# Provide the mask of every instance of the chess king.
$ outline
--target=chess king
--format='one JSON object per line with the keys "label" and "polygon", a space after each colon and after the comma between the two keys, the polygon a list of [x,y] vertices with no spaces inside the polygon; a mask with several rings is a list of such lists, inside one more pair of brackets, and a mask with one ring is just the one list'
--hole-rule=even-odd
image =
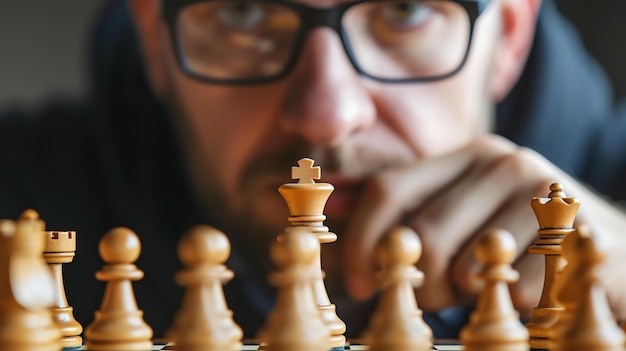
{"label": "chess king", "polygon": [[533,311],[533,315],[526,325],[530,335],[530,345],[532,349],[548,349],[550,332],[557,321],[559,314],[563,309],[562,304],[553,296],[552,291],[557,272],[561,271],[566,262],[562,257],[562,243],[565,237],[574,232],[573,225],[581,202],[574,198],[567,198],[561,184],[555,183],[550,186],[550,192],[547,198],[532,198],[531,206],[537,218],[539,226],[538,237],[534,245],[529,248],[530,254],[540,254],[545,255],[545,281],[541,297],[537,307]]}
{"label": "chess king", "polygon": [[[314,182],[321,178],[321,168],[313,165],[315,161],[307,157],[298,161],[298,167],[292,167],[292,179],[298,179],[298,183],[290,183],[280,186],[279,191],[288,205],[290,215],[288,219],[291,225],[284,230],[288,232],[301,229],[305,229],[316,235],[321,244],[330,243],[337,241],[337,235],[331,232],[322,222],[327,218],[323,213],[325,204],[334,188],[331,184]],[[312,286],[314,297],[322,315],[322,319],[332,334],[329,341],[334,349],[343,349],[346,342],[344,334],[346,330],[346,324],[337,316],[335,305],[330,302],[324,283],[323,278],[315,280]],[[318,255],[311,264],[312,268],[321,271],[321,259]]]}

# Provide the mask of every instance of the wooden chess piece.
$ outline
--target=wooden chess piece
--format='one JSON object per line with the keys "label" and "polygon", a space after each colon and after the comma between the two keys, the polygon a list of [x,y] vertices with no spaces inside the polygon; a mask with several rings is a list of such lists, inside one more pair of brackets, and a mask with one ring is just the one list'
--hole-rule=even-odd
{"label": "wooden chess piece", "polygon": [[37,213],[33,211],[26,211],[17,222],[10,220],[0,220],[0,343],[3,349],[14,351],[59,351],[61,347],[61,331],[54,322],[49,308],[53,306],[56,297],[52,275],[42,256],[44,245],[43,229],[44,223],[39,218]]}
{"label": "wooden chess piece", "polygon": [[271,249],[272,259],[279,268],[279,272],[273,273],[270,277],[270,282],[278,288],[276,304],[259,336],[266,345],[265,351],[326,351],[330,349],[329,337],[330,331],[322,320],[321,313],[314,299],[311,287],[311,282],[316,279],[320,279],[320,272],[312,268],[311,264],[319,254],[320,245],[318,239],[311,233],[303,230],[285,233],[280,241],[275,242]]}
{"label": "wooden chess piece", "polygon": [[179,258],[186,268],[176,274],[176,280],[178,284],[186,288],[181,308],[176,317],[172,335],[178,351],[239,351],[242,345],[243,331],[232,319],[232,312],[227,306],[222,285],[234,277],[234,273],[224,265],[230,254],[230,244],[226,236],[216,229],[205,225],[193,228],[183,236],[178,245],[178,254]]}
{"label": "wooden chess piece", "polygon": [[572,296],[577,300],[571,313],[571,318],[567,318],[567,324],[562,327],[560,335],[556,336],[551,346],[553,351],[587,350],[602,351],[624,351],[626,338],[623,331],[618,327],[609,307],[606,295],[599,281],[598,268],[605,259],[606,253],[603,243],[597,238],[592,237],[587,227],[581,226],[574,235],[579,237],[574,248],[575,252],[571,256],[572,261],[571,276],[579,282],[576,291],[572,291],[572,287],[564,287],[560,292],[559,296]]}
{"label": "wooden chess piece", "polygon": [[519,320],[519,314],[514,310],[511,300],[508,285],[518,280],[519,274],[510,267],[516,255],[516,244],[514,238],[507,232],[503,230],[494,230],[487,233],[478,240],[475,253],[477,260],[484,265],[479,277],[485,281],[485,286],[479,297],[475,311],[471,315],[469,324],[461,330],[460,337],[466,351],[529,351],[529,334],[527,330]]}
{"label": "wooden chess piece", "polygon": [[143,311],[138,309],[131,282],[143,278],[144,273],[133,264],[140,257],[141,245],[138,236],[128,228],[118,227],[106,233],[99,243],[99,253],[105,264],[102,270],[96,272],[96,278],[101,281],[107,282],[106,288],[100,309],[95,312],[95,319],[85,330],[86,345],[89,350],[125,351],[132,350],[149,350],[152,346],[151,338],[153,334],[152,330],[143,319]]}
{"label": "wooden chess piece", "polygon": [[558,313],[555,321],[548,332],[549,346],[548,350],[552,350],[557,347],[557,343],[569,326],[575,310],[578,304],[578,297],[581,287],[581,282],[576,275],[581,270],[577,266],[581,261],[576,259],[579,235],[574,231],[563,239],[561,246],[561,257],[564,263],[562,269],[559,270],[555,276],[551,291],[552,299],[559,302],[562,308]]}
{"label": "wooden chess piece", "polygon": [[44,231],[45,245],[43,256],[52,272],[54,278],[56,291],[56,301],[55,306],[51,308],[52,314],[56,323],[61,329],[62,337],[61,341],[63,348],[77,348],[83,345],[81,335],[83,329],[80,323],[77,322],[73,314],[73,308],[69,306],[66,296],[63,277],[62,264],[72,262],[76,249],[76,233],[73,231]]}
{"label": "wooden chess piece", "polygon": [[377,308],[371,318],[370,326],[364,333],[362,338],[369,347],[369,351],[432,351],[433,335],[431,328],[422,320],[423,312],[417,305],[414,288],[423,285],[424,275],[415,266],[421,255],[422,249],[420,239],[414,231],[406,227],[396,227],[386,234],[377,246],[376,253],[379,262],[384,268],[378,275],[382,291],[380,295]]}
{"label": "wooden chess piece", "polygon": [[561,256],[562,250],[561,245],[564,238],[574,231],[573,225],[580,203],[576,198],[567,198],[563,191],[562,185],[554,182],[550,187],[550,192],[547,198],[532,198],[531,205],[539,223],[538,238],[529,249],[530,254],[540,254],[545,255],[545,278],[543,290],[538,306],[534,309],[531,319],[525,324],[530,334],[530,344],[532,349],[548,349],[550,345],[549,336],[554,325],[558,319],[563,307],[552,295],[552,291],[556,274],[560,271],[565,263]]}
{"label": "wooden chess piece", "polygon": [[[313,180],[321,179],[321,168],[313,165],[315,161],[307,157],[298,161],[298,167],[292,167],[292,179],[298,179],[298,183],[290,183],[280,186],[279,191],[288,205],[290,215],[288,219],[291,226],[285,229],[286,233],[303,229],[307,230],[315,234],[321,244],[331,243],[337,240],[337,236],[322,224],[326,217],[323,213],[326,202],[334,189],[333,185],[326,183],[317,183]],[[347,325],[336,315],[336,307],[329,299],[324,282],[320,255],[318,255],[310,265],[319,272],[318,277],[312,284],[313,294],[322,315],[322,319],[330,331],[329,339],[332,348],[345,349],[346,339],[344,335]]]}

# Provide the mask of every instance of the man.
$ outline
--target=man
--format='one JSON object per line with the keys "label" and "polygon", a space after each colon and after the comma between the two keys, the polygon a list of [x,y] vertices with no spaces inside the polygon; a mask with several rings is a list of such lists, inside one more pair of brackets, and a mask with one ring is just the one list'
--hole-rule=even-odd
{"label": "man", "polygon": [[[49,109],[41,119],[23,121],[23,116],[6,117],[1,128],[6,150],[2,156],[3,212],[12,217],[25,206],[38,209],[50,228],[69,227],[79,231],[79,249],[75,263],[67,267],[67,291],[80,320],[87,323],[98,301],[96,284],[86,279],[100,265],[95,248],[101,232],[115,225],[128,225],[140,234],[144,248],[138,265],[147,272],[145,280],[137,285],[138,304],[160,336],[180,298],[170,279],[176,267],[173,247],[181,232],[200,221],[212,224],[227,232],[234,248],[230,264],[238,278],[227,286],[227,298],[247,336],[252,336],[273,301],[267,284],[267,244],[286,227],[287,210],[276,190],[299,157],[311,156],[323,167],[323,179],[336,187],[325,209],[329,225],[341,238],[325,249],[324,265],[330,293],[348,327],[348,335],[358,335],[363,307],[342,297],[346,295],[361,301],[373,296],[372,251],[378,239],[396,223],[408,224],[420,234],[425,250],[419,265],[427,281],[417,292],[420,305],[429,312],[472,303],[480,287],[471,276],[477,268],[471,245],[486,227],[501,227],[514,233],[519,245],[516,267],[523,278],[511,289],[514,302],[525,317],[536,304],[542,287],[542,258],[529,256],[525,248],[535,240],[537,225],[528,203],[533,196],[546,196],[550,182],[563,182],[567,194],[582,200],[579,222],[589,224],[599,238],[611,244],[607,267],[613,267],[626,250],[626,241],[619,229],[626,227],[626,214],[585,186],[587,182],[617,200],[626,198],[626,190],[618,180],[626,171],[626,146],[621,136],[626,129],[625,118],[611,118],[610,92],[600,72],[586,57],[567,25],[558,17],[552,3],[535,0],[447,1],[177,1],[129,0],[143,64],[139,66],[122,4],[114,3],[95,37],[93,93],[88,107]],[[604,281],[612,304],[619,316],[626,316],[622,271],[605,269]],[[440,336],[459,326],[444,313],[431,315]],[[85,288],[93,297],[72,292]]]}

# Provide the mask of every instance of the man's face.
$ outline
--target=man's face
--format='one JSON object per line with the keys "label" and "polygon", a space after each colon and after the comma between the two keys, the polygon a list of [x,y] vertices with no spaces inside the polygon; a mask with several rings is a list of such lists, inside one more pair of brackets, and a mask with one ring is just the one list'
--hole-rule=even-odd
{"label": "man's face", "polygon": [[[332,183],[336,187],[324,210],[328,218],[340,224],[347,220],[368,177],[383,169],[400,166],[422,159],[432,158],[457,150],[490,130],[493,103],[490,94],[491,64],[497,32],[498,20],[494,10],[488,9],[478,20],[469,57],[462,71],[450,78],[436,82],[403,84],[378,82],[359,75],[352,66],[337,34],[329,28],[318,28],[309,33],[295,67],[286,78],[272,83],[248,86],[231,86],[201,82],[189,77],[179,69],[166,29],[161,39],[166,49],[167,97],[175,108],[193,177],[210,209],[231,221],[235,219],[254,228],[253,236],[265,231],[272,236],[280,233],[287,225],[287,207],[276,189],[282,184],[290,181],[291,168],[301,157],[312,157],[322,168],[322,181]],[[301,0],[305,4],[321,7],[333,6],[342,1]],[[340,226],[331,228],[340,233]]]}

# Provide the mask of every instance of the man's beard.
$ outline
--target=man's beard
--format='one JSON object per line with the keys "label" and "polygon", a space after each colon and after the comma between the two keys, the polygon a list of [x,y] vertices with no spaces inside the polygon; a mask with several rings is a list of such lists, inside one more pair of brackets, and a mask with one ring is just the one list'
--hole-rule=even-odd
{"label": "man's beard", "polygon": [[[336,148],[314,146],[298,136],[285,136],[285,140],[279,145],[267,150],[263,150],[251,157],[237,180],[236,196],[230,196],[221,190],[217,182],[211,175],[215,173],[206,153],[201,150],[184,107],[176,89],[170,84],[167,102],[169,106],[172,126],[177,131],[190,177],[205,212],[211,220],[210,224],[223,231],[229,238],[233,247],[242,252],[248,261],[261,267],[266,271],[272,266],[269,260],[269,250],[276,237],[289,227],[287,205],[274,200],[265,210],[275,212],[276,216],[259,216],[259,210],[264,204],[253,200],[258,199],[262,194],[267,200],[267,192],[272,190],[279,199],[278,186],[295,181],[291,179],[291,167],[296,166],[299,159],[309,157],[314,159],[316,165],[322,166],[322,181],[324,181],[324,172],[356,177],[363,179],[380,170],[397,164],[398,160],[386,155],[384,151],[364,145],[345,143]],[[344,232],[348,218],[333,218],[332,224],[326,223],[330,231],[340,235]]]}

